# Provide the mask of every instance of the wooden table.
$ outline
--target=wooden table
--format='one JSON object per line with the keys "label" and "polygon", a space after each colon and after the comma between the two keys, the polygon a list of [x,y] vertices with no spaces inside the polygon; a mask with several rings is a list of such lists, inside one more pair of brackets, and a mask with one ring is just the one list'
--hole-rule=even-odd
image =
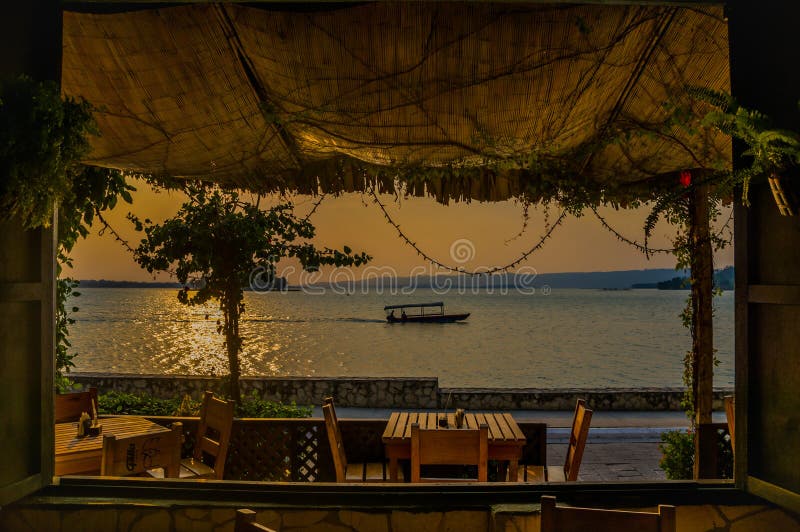
{"label": "wooden table", "polygon": [[55,425],[55,475],[82,474],[99,474],[101,465],[102,445],[103,435],[113,435],[121,437],[144,434],[160,434],[169,433],[170,429],[138,416],[123,416],[117,417],[101,418],[102,434],[95,436],[77,437],[77,422],[59,423]]}
{"label": "wooden table", "polygon": [[[489,426],[488,443],[488,459],[508,462],[508,481],[518,481],[518,466],[526,439],[520,428],[509,413],[466,413],[464,421],[464,428],[477,429],[482,422]],[[411,451],[411,425],[416,422],[423,429],[456,430],[454,413],[447,414],[448,422],[447,427],[439,427],[438,422],[439,413],[393,412],[382,437],[389,463],[390,480],[398,481],[398,459],[410,459]]]}

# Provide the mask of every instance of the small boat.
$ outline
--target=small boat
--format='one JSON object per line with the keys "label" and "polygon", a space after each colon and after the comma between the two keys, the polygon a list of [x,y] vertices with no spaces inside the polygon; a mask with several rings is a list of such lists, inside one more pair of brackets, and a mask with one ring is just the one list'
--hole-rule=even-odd
{"label": "small boat", "polygon": [[[466,319],[471,313],[451,314],[445,314],[443,302],[428,303],[399,305],[392,305],[384,307],[384,311],[388,311],[387,320],[390,323],[448,323]],[[412,313],[407,313],[405,309],[419,309]],[[433,308],[438,309],[426,313],[425,308],[429,309]],[[394,313],[397,310],[401,311],[399,317]]]}

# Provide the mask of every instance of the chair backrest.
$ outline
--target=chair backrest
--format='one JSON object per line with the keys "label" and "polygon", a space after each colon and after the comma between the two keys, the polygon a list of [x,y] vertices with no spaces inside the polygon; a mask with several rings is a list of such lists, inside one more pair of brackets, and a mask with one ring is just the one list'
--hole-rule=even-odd
{"label": "chair backrest", "polygon": [[93,387],[87,390],[89,391],[63,394],[55,394],[54,399],[54,406],[55,422],[59,423],[73,421],[77,421],[84,411],[93,417],[98,405],[98,396],[97,389]]}
{"label": "chair backrest", "polygon": [[346,482],[347,460],[340,429],[332,398],[325,398],[322,406],[329,443],[332,453],[337,482]]}
{"label": "chair backrest", "polygon": [[234,404],[214,397],[212,392],[205,391],[200,413],[200,419],[193,454],[194,459],[205,463],[204,456],[211,456],[214,460],[213,466],[216,479],[222,479],[231,435],[234,412]]}
{"label": "chair backrest", "polygon": [[735,454],[735,396],[725,396],[724,399],[725,409],[730,439],[731,446]]}
{"label": "chair backrest", "polygon": [[576,405],[564,467],[564,477],[566,481],[575,481],[577,480],[585,446],[588,436],[593,411],[586,408],[584,399],[579,399]]}
{"label": "chair backrest", "polygon": [[276,532],[270,528],[255,522],[256,512],[248,509],[238,509],[236,515],[234,532]]}
{"label": "chair backrest", "polygon": [[174,478],[179,477],[182,436],[182,423],[177,422],[172,424],[170,432],[158,434],[144,434],[117,438],[113,435],[104,435],[103,440],[101,467],[101,476],[126,476],[140,474],[148,470],[163,467],[165,472],[165,477]]}
{"label": "chair backrest", "polygon": [[[486,483],[488,475],[488,428],[487,424],[481,424],[479,429],[421,429],[417,423],[412,423],[411,428],[411,474],[412,482],[421,482],[427,480],[421,476],[421,465],[478,465],[477,481]],[[475,479],[467,479],[466,481],[475,481]],[[453,479],[454,482],[462,479]]]}
{"label": "chair backrest", "polygon": [[556,507],[556,498],[551,496],[541,496],[541,532],[568,532],[589,530],[593,532],[676,532],[675,506],[663,505],[658,506],[658,513],[597,509],[573,507]]}

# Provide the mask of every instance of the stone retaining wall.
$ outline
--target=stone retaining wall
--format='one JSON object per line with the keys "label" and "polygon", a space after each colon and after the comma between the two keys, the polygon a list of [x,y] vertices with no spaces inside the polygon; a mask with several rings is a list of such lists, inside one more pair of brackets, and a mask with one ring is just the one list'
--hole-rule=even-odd
{"label": "stone retaining wall", "polygon": [[[436,378],[280,377],[246,377],[241,379],[242,394],[249,395],[254,392],[262,398],[285,403],[320,405],[324,397],[335,397],[337,405],[345,407],[396,408],[426,408],[457,407],[473,410],[483,409],[500,410],[573,410],[577,398],[586,398],[590,408],[601,410],[682,410],[680,403],[683,393],[681,388],[600,389],[538,389],[440,388]],[[149,395],[160,398],[177,397],[187,393],[198,399],[204,390],[221,391],[218,379],[202,376],[71,373],[70,377],[80,385],[97,387],[101,392],[112,390]],[[722,398],[733,393],[731,388],[715,390],[714,409],[722,409]]]}
{"label": "stone retaining wall", "polygon": [[[300,405],[320,405],[325,397],[335,397],[337,405],[350,407],[395,408],[402,406],[409,408],[436,408],[438,404],[438,378],[369,378],[347,377],[342,378],[292,377],[242,377],[240,381],[242,395],[249,395],[254,392],[262,398],[285,403],[295,402]],[[111,390],[150,395],[160,398],[170,398],[187,394],[199,399],[204,390],[220,391],[219,379],[201,376],[108,374],[92,373],[71,373],[70,378],[81,385],[97,387],[100,392]]]}
{"label": "stone retaining wall", "polygon": [[[441,405],[449,404],[470,410],[482,409],[501,410],[574,410],[577,399],[586,399],[589,408],[605,411],[614,410],[655,411],[684,411],[681,406],[684,390],[680,388],[580,389],[487,389],[441,388],[439,394]],[[713,409],[724,410],[723,397],[734,393],[733,388],[720,388],[714,390]]]}

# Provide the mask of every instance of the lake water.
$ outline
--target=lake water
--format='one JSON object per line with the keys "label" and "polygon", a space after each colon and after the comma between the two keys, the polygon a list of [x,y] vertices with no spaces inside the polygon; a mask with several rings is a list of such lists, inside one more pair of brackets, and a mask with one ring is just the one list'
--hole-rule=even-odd
{"label": "lake water", "polygon": [[[243,374],[274,376],[386,376],[438,377],[441,386],[564,388],[682,386],[683,357],[691,338],[679,319],[688,291],[629,290],[617,291],[554,289],[547,295],[497,291],[438,294],[429,289],[417,289],[411,296],[368,293],[246,293],[247,310],[240,328],[245,339],[242,357]],[[227,364],[221,336],[216,333],[216,321],[220,314],[213,304],[203,307],[187,307],[178,303],[175,289],[138,289],[84,288],[73,303],[80,307],[70,337],[77,353],[75,371],[182,374],[225,374]],[[715,298],[715,345],[720,363],[715,372],[715,386],[733,385],[734,299],[732,291]],[[466,322],[449,324],[386,324],[382,308],[387,304],[444,300],[448,312],[471,312]]]}

